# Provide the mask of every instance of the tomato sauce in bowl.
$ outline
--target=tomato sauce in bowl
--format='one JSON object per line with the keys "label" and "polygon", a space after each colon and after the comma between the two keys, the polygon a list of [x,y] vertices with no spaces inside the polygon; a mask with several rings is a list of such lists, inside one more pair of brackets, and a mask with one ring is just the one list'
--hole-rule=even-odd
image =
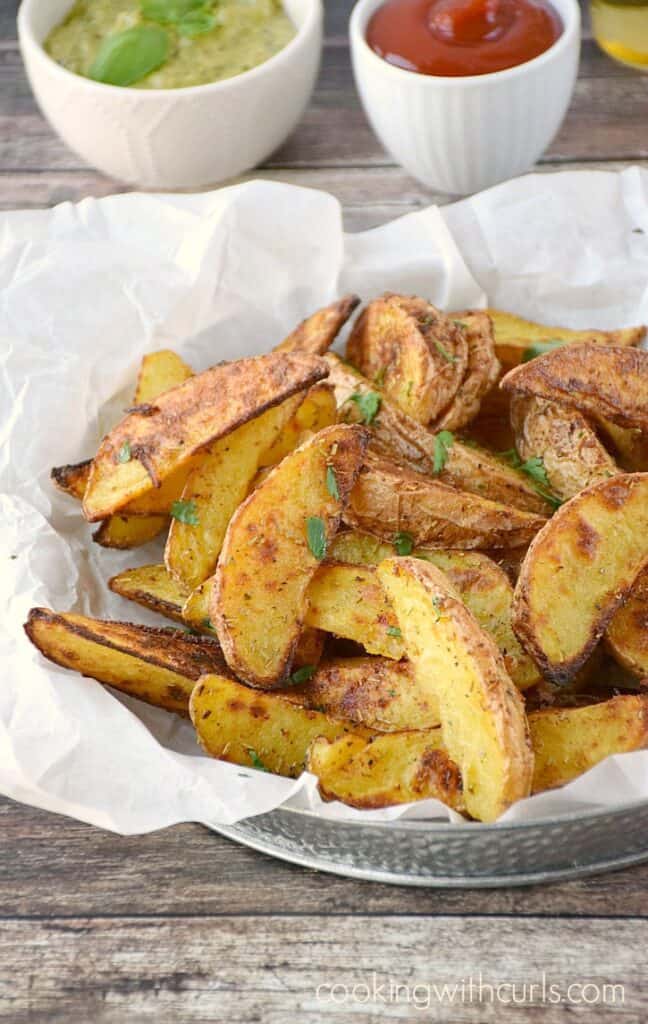
{"label": "tomato sauce in bowl", "polygon": [[376,54],[388,62],[403,69],[433,76],[454,77],[488,74],[516,66],[531,60],[549,49],[563,32],[563,21],[548,0],[387,0],[370,18],[366,35],[367,43]]}

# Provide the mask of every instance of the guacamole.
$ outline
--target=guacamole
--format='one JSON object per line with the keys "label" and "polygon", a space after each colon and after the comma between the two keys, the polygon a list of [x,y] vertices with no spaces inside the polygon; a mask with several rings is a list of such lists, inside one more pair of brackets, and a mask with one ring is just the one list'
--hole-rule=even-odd
{"label": "guacamole", "polygon": [[[72,72],[101,81],[143,89],[169,89],[206,84],[235,76],[264,62],[283,48],[296,34],[295,27],[284,11],[280,0],[197,0],[201,8],[196,12],[196,0],[184,0],[185,20],[178,18],[179,0],[78,0],[63,22],[51,32],[45,43],[45,49],[54,60]],[[133,37],[147,32],[162,43],[148,63],[136,59],[133,74],[115,78],[103,73],[105,48],[126,39],[132,47]]]}

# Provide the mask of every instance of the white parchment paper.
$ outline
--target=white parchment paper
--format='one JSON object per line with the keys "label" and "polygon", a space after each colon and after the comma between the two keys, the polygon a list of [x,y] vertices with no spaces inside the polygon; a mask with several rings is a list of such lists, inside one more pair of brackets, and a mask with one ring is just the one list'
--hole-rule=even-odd
{"label": "white parchment paper", "polygon": [[[0,214],[0,791],[11,797],[125,834],[141,833],[182,821],[229,824],[289,801],[329,817],[389,819],[402,816],[459,819],[433,800],[387,811],[361,812],[320,801],[311,775],[292,781],[207,759],[197,747],[190,724],[46,662],[28,642],[21,627],[32,605],[150,623],[160,620],[108,591],[105,580],[129,566],[161,559],[157,542],[133,552],[112,552],[93,545],[75,502],[51,488],[50,466],[86,458],[129,403],[141,355],[161,346],[175,347],[197,371],[221,360],[267,351],[303,317],[349,289],[367,299],[386,289],[420,293],[444,308],[497,305],[533,318],[579,327],[615,327],[648,321],[648,174],[633,167],[622,174],[587,172],[527,176],[441,210],[431,207],[364,234],[344,235],[339,204],[330,194],[258,181],[198,196],[125,195],[47,210]],[[612,758],[561,791],[523,801],[504,815],[509,821],[648,797],[648,751]]]}

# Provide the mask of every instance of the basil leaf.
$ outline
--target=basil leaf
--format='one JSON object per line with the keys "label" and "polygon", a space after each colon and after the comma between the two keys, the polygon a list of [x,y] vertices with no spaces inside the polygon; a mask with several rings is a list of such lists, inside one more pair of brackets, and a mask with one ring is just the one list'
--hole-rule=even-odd
{"label": "basil leaf", "polygon": [[199,523],[199,518],[196,503],[192,500],[185,501],[177,500],[172,503],[171,510],[171,517],[181,522],[196,527]]}
{"label": "basil leaf", "polygon": [[396,552],[399,556],[406,556],[412,553],[414,545],[414,538],[407,532],[403,531],[396,534],[393,539],[393,545]]}
{"label": "basil leaf", "polygon": [[159,67],[166,61],[169,51],[169,36],[165,30],[155,26],[139,25],[108,37],[103,41],[87,76],[96,81],[117,86],[128,86],[138,81]]}
{"label": "basil leaf", "polygon": [[327,466],[326,477],[326,484],[328,492],[335,500],[339,501],[340,499],[339,491],[335,472],[332,466]]}
{"label": "basil leaf", "polygon": [[291,674],[289,678],[289,681],[294,684],[299,685],[310,680],[316,671],[316,666],[312,665],[304,665]]}
{"label": "basil leaf", "polygon": [[375,392],[370,392],[364,393],[356,392],[349,397],[349,400],[354,402],[357,406],[362,418],[362,422],[366,425],[370,425],[378,413],[381,405],[381,396]]}
{"label": "basil leaf", "polygon": [[524,350],[521,361],[525,363],[537,357],[547,353],[565,344],[561,339],[548,339],[545,341],[537,341]]}
{"label": "basil leaf", "polygon": [[441,430],[435,435],[434,442],[434,451],[433,470],[434,474],[440,473],[443,469],[447,461],[449,449],[451,448],[455,438],[453,432],[446,430]]}
{"label": "basil leaf", "polygon": [[325,556],[327,544],[324,521],[319,517],[307,517],[307,539],[309,548],[314,557],[321,561]]}
{"label": "basil leaf", "polygon": [[184,36],[192,37],[207,33],[216,26],[217,20],[215,14],[205,10],[198,10],[188,14],[177,23],[177,29],[179,33]]}
{"label": "basil leaf", "polygon": [[163,24],[176,24],[192,13],[204,7],[205,0],[141,0],[140,8],[142,16],[146,19]]}

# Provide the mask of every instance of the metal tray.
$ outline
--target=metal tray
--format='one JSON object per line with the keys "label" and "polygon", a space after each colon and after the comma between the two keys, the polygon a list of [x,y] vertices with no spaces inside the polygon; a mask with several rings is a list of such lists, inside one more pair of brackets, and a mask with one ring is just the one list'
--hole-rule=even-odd
{"label": "metal tray", "polygon": [[345,876],[387,883],[449,888],[488,888],[543,883],[619,869],[648,859],[648,801],[639,801],[616,809],[576,812],[526,823],[462,826],[423,820],[383,823],[344,822],[324,819],[311,812],[282,808],[215,831],[241,844],[292,863]]}

